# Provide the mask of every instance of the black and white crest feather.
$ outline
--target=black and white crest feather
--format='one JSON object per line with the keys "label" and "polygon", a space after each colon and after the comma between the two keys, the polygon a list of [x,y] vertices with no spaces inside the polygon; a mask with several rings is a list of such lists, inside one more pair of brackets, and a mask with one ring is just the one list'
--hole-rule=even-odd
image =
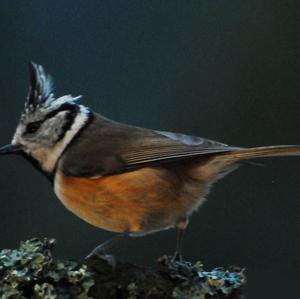
{"label": "black and white crest feather", "polygon": [[25,104],[25,110],[29,112],[30,111],[34,111],[37,107],[46,103],[46,102],[50,102],[54,100],[53,89],[53,83],[51,77],[45,73],[43,67],[32,62],[30,62],[29,65],[30,85],[26,103]]}
{"label": "black and white crest feather", "polygon": [[29,65],[30,85],[28,94],[27,99],[25,103],[25,114],[30,113],[42,108],[47,109],[56,107],[65,103],[72,103],[82,97],[80,96],[74,98],[70,94],[59,98],[55,98],[53,92],[54,88],[53,81],[50,75],[46,74],[43,67],[33,62],[30,62]]}

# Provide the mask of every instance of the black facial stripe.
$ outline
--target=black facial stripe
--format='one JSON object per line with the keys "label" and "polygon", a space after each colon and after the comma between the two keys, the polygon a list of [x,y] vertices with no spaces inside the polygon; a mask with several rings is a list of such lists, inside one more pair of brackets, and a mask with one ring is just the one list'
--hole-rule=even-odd
{"label": "black facial stripe", "polygon": [[43,119],[28,124],[25,132],[24,135],[35,133],[44,122],[48,119],[54,117],[59,113],[63,111],[68,111],[67,115],[66,116],[66,122],[62,128],[62,132],[58,137],[57,141],[61,140],[65,135],[66,132],[70,129],[79,110],[79,106],[72,104],[66,103],[62,105],[57,109],[48,113]]}
{"label": "black facial stripe", "polygon": [[88,111],[87,118],[84,124],[78,131],[71,141],[70,140],[69,145],[68,143],[58,159],[56,164],[52,172],[53,177],[55,173],[56,173],[58,164],[59,161],[66,151],[75,141],[82,133],[85,129],[86,130],[93,121],[94,119],[94,114],[90,111]]}
{"label": "black facial stripe", "polygon": [[[69,110],[69,111],[66,116],[66,122],[63,127],[62,130],[61,134],[58,137],[56,141],[57,142],[63,139],[66,133],[72,126],[74,122],[77,115],[79,109],[77,105],[76,107],[78,108],[76,109]],[[62,111],[64,111],[63,109]]]}
{"label": "black facial stripe", "polygon": [[43,120],[42,120],[43,122],[47,119],[51,118],[55,116],[59,113],[63,111],[78,112],[80,106],[68,103],[64,103],[66,104],[61,105],[58,109],[51,112],[47,114]]}
{"label": "black facial stripe", "polygon": [[57,109],[49,113],[42,119],[28,124],[26,130],[24,134],[28,134],[35,133],[39,128],[46,120],[54,117],[59,113],[63,111],[70,111],[67,115],[67,121],[63,128],[63,132],[59,137],[57,141],[61,140],[64,136],[66,131],[71,127],[79,109],[79,105],[69,104],[71,103],[66,103],[62,105]]}
{"label": "black facial stripe", "polygon": [[34,123],[39,123],[41,124],[45,122],[46,120],[56,116],[59,113],[63,111],[77,112],[79,109],[78,105],[66,103],[62,105],[57,109],[47,114],[44,118],[37,121]]}

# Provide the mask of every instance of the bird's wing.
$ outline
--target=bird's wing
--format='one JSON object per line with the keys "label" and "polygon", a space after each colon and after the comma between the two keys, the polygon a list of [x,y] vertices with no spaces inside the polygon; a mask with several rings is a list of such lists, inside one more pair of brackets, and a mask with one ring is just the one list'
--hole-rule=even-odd
{"label": "bird's wing", "polygon": [[194,157],[207,156],[212,154],[231,151],[238,148],[221,143],[198,137],[162,131],[157,131],[125,125],[113,122],[96,115],[94,120],[69,147],[62,158],[62,167],[65,174],[75,176],[93,177],[124,172],[143,167],[149,165],[153,166],[178,160],[189,159]]}
{"label": "bird's wing", "polygon": [[181,159],[186,159],[194,157],[203,156],[216,153],[225,152],[236,149],[225,144],[199,137],[170,132],[160,131],[151,131],[156,135],[149,137],[149,140],[145,140],[145,144],[137,146],[135,143],[131,144],[130,150],[123,152],[121,156],[126,163],[126,169],[135,168],[147,164],[154,164],[173,161]]}

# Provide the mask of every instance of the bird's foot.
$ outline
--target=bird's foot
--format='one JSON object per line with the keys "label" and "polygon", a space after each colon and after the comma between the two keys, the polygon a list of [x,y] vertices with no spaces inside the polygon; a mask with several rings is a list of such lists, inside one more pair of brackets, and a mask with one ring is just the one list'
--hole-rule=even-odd
{"label": "bird's foot", "polygon": [[176,256],[176,252],[175,255],[171,256],[162,256],[162,257],[158,259],[158,263],[166,267],[167,271],[173,273],[175,277],[176,276],[179,275],[188,276],[191,274],[192,270],[192,263],[187,261],[185,261],[182,259],[182,255],[181,257]]}
{"label": "bird's foot", "polygon": [[116,266],[116,260],[114,256],[106,253],[106,251],[102,243],[100,245],[93,249],[85,258],[85,260],[98,259],[105,261],[105,262],[113,268],[117,267]]}
{"label": "bird's foot", "polygon": [[172,257],[171,260],[172,263],[178,262],[182,262],[183,260],[182,254],[177,251],[176,251]]}
{"label": "bird's foot", "polygon": [[189,279],[194,276],[194,272],[192,264],[190,262],[181,260],[181,261],[174,259],[174,256],[163,256],[157,261],[160,265],[161,269],[161,271],[166,272],[170,277],[184,281],[187,279]]}
{"label": "bird's foot", "polygon": [[115,268],[116,264],[116,260],[115,260],[114,256],[107,254],[107,250],[110,248],[126,234],[119,234],[117,235],[116,235],[110,239],[99,245],[95,248],[93,249],[91,253],[88,254],[85,258],[85,260],[96,258],[104,260],[110,265],[113,267],[111,268]]}

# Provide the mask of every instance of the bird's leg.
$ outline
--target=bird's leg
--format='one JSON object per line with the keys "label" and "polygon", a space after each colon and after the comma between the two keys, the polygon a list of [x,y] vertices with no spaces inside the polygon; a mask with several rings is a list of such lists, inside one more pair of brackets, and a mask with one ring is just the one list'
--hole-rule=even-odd
{"label": "bird's leg", "polygon": [[116,235],[104,242],[99,245],[93,249],[91,253],[90,253],[84,258],[87,259],[88,259],[92,257],[98,257],[105,258],[106,260],[107,254],[106,256],[106,251],[110,248],[122,238],[126,235],[125,233],[121,233]]}
{"label": "bird's leg", "polygon": [[172,261],[182,261],[182,253],[183,241],[184,231],[186,228],[188,224],[188,218],[184,217],[186,218],[182,218],[177,224],[178,235],[177,236],[176,250],[173,256]]}

